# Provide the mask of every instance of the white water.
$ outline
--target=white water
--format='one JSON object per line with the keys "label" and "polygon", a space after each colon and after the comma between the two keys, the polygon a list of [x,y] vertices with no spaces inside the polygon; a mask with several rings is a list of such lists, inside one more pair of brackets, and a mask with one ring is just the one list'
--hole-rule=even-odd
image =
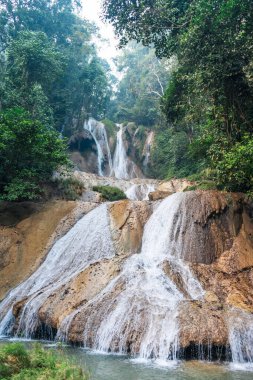
{"label": "white water", "polygon": [[124,129],[123,125],[119,124],[118,123],[119,130],[117,133],[117,138],[116,147],[113,160],[113,168],[114,174],[117,179],[126,179],[126,180],[134,178],[138,178],[138,174],[137,172],[135,163],[132,161],[130,159],[127,155],[123,137]]}
{"label": "white water", "polygon": [[150,132],[146,141],[145,146],[145,158],[143,162],[143,166],[146,167],[147,167],[150,161],[151,153],[152,142],[154,138],[154,131]]}
{"label": "white water", "polygon": [[100,176],[104,176],[106,174],[104,170],[105,163],[107,162],[109,166],[109,175],[110,177],[113,173],[113,167],[111,154],[110,150],[106,131],[105,127],[103,123],[99,122],[92,118],[89,119],[89,120],[84,123],[84,129],[88,130],[91,134],[95,142],[97,147],[98,159],[98,173]]}
{"label": "white water", "polygon": [[147,223],[144,232],[141,253],[131,256],[126,262],[120,275],[111,282],[102,292],[86,305],[81,308],[63,323],[63,327],[71,328],[71,319],[79,312],[87,315],[86,324],[84,330],[84,344],[89,347],[90,343],[89,337],[92,333],[94,337],[92,347],[96,350],[106,352],[110,351],[124,353],[129,350],[133,354],[139,353],[140,358],[147,359],[153,358],[159,361],[176,360],[178,348],[178,333],[179,329],[177,321],[179,302],[185,299],[185,295],[178,289],[176,285],[164,272],[163,265],[167,260],[178,274],[182,276],[187,297],[191,299],[201,299],[204,293],[201,287],[179,255],[174,256],[174,252],[180,253],[180,247],[176,247],[177,243],[173,234],[175,216],[186,194],[178,193],[164,200],[156,210]]}
{"label": "white water", "polygon": [[133,184],[125,193],[127,197],[127,198],[134,201],[149,200],[148,194],[154,191],[155,191],[155,185],[149,184]]}
{"label": "white water", "polygon": [[235,308],[232,308],[229,312],[228,324],[229,332],[229,339],[233,362],[233,368],[243,370],[253,370],[253,315],[251,314]]}
{"label": "white water", "polygon": [[58,288],[69,281],[91,264],[105,258],[112,258],[115,254],[111,238],[108,216],[107,205],[103,204],[86,215],[63,237],[57,241],[49,253],[46,259],[36,272],[27,280],[9,293],[6,299],[0,305],[0,317],[2,320],[0,324],[0,335],[11,334],[13,323],[12,307],[18,301],[28,297],[20,319],[18,330],[18,334],[26,338],[31,338],[39,326],[38,311],[48,297]]}

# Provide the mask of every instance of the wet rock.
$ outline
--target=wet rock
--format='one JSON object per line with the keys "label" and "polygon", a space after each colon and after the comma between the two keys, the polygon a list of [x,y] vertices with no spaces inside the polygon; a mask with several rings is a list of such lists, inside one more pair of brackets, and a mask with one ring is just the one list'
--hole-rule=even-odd
{"label": "wet rock", "polygon": [[161,200],[166,198],[170,195],[173,193],[171,193],[166,191],[162,191],[159,190],[149,193],[149,199],[150,201],[154,201]]}
{"label": "wet rock", "polygon": [[111,225],[112,235],[116,245],[118,254],[126,253],[130,254],[140,252],[142,240],[143,230],[148,218],[152,214],[152,209],[150,205],[145,202],[135,201],[137,202],[133,202],[126,200],[122,200],[124,201],[116,202],[109,206],[111,221]]}
{"label": "wet rock", "polygon": [[[45,204],[35,205],[31,212],[31,207],[26,209],[22,220],[22,215],[20,212],[17,219],[9,216],[11,208],[6,210],[6,217],[2,213],[4,224],[9,220],[18,222],[15,226],[11,227],[0,226],[0,299],[4,297],[7,292],[31,275],[39,266],[54,242],[70,229],[83,214],[89,211],[96,205],[86,204],[82,204],[77,202],[61,201],[53,201]],[[20,204],[19,209],[26,208],[26,202],[24,205]]]}

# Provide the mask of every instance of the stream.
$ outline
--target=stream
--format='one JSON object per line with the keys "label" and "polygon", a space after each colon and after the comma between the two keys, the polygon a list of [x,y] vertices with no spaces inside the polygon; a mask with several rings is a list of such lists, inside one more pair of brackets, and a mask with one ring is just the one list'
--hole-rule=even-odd
{"label": "stream", "polygon": [[[154,364],[150,361],[130,359],[128,356],[102,354],[80,348],[66,346],[66,347],[58,349],[59,355],[62,355],[75,364],[86,370],[88,370],[91,376],[91,380],[252,380],[252,372],[244,365],[236,366],[230,363],[222,363],[199,361],[184,361],[172,362],[166,366]],[[46,349],[51,349],[55,350],[57,346],[53,343],[43,341],[42,344]],[[35,341],[21,341],[30,349]],[[6,340],[2,339],[0,344],[6,343]],[[20,340],[10,339],[11,342]]]}

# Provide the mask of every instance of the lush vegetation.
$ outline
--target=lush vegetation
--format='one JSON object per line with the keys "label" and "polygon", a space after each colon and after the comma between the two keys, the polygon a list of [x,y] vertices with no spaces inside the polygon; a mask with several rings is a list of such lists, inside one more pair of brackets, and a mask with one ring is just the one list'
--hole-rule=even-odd
{"label": "lush vegetation", "polygon": [[89,380],[89,375],[84,373],[82,369],[75,367],[58,356],[54,352],[45,350],[38,344],[31,350],[27,351],[21,343],[12,343],[0,347],[0,378],[3,380],[45,380],[43,379],[52,380]]}
{"label": "lush vegetation", "polygon": [[112,201],[116,201],[120,200],[125,199],[127,198],[124,192],[118,188],[117,187],[103,186],[94,186],[93,189],[93,191],[98,192],[101,194],[104,200]]}
{"label": "lush vegetation", "polygon": [[45,183],[51,180],[53,171],[57,170],[60,165],[67,165],[69,162],[66,153],[66,146],[65,142],[54,129],[46,126],[36,119],[32,118],[28,112],[20,108],[6,110],[6,111],[0,114],[0,160],[1,164],[0,169],[0,199],[12,201],[17,200],[33,200],[38,198],[42,193],[42,189],[41,184]]}
{"label": "lush vegetation", "polygon": [[111,101],[108,116],[117,122],[134,122],[138,125],[142,125],[147,127],[156,125],[161,120],[160,101],[164,95],[173,63],[167,60],[159,60],[156,56],[154,50],[132,42],[124,49],[116,62],[118,70],[123,76],[119,83],[114,99]]}
{"label": "lush vegetation", "polygon": [[14,200],[37,199],[41,194],[44,184],[48,182],[54,171],[68,163],[65,141],[60,138],[60,133],[64,136],[69,136],[75,131],[83,127],[84,120],[91,114],[95,117],[103,117],[110,98],[111,91],[109,65],[98,57],[96,49],[92,40],[97,34],[95,27],[85,20],[79,18],[76,13],[80,6],[80,2],[76,0],[18,0],[0,0],[0,159],[1,163],[0,174],[0,199]]}
{"label": "lush vegetation", "polygon": [[[159,176],[184,176],[197,174],[204,179],[213,180],[220,186],[229,190],[248,191],[253,188],[252,170],[253,95],[253,4],[251,0],[150,0],[133,1],[104,0],[104,15],[113,25],[123,45],[132,40],[155,46],[157,56],[164,59],[176,59],[178,62],[172,73],[162,100],[162,108],[167,120],[167,126],[161,123],[157,133],[156,147],[153,158],[155,167]],[[208,172],[211,176],[205,176]]]}

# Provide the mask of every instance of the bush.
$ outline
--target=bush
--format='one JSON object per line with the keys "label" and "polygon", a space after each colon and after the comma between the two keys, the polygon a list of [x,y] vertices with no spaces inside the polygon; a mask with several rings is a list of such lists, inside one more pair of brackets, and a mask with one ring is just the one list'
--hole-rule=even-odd
{"label": "bush", "polygon": [[40,198],[43,191],[43,184],[51,181],[52,173],[63,165],[69,165],[69,161],[67,157],[67,147],[65,141],[61,139],[58,133],[50,127],[45,126],[38,121],[34,119],[23,108],[12,108],[0,114],[0,198],[2,200],[13,201],[32,200]]}
{"label": "bush", "polygon": [[60,195],[63,199],[70,200],[75,200],[79,198],[82,194],[84,189],[84,184],[80,181],[77,179],[72,177],[68,177],[64,178],[61,177],[56,179],[55,178],[54,182],[56,185]]}
{"label": "bush", "polygon": [[229,149],[223,152],[222,153],[221,158],[217,163],[216,169],[217,173],[217,180],[220,186],[227,190],[234,191],[238,191],[247,192],[253,190],[253,138],[249,135],[245,135],[241,141],[236,143]]}
{"label": "bush", "polygon": [[47,351],[43,349],[41,345],[36,344],[32,350],[27,351],[23,345],[19,343],[11,343],[13,344],[8,344],[0,348],[0,376],[1,380],[68,380],[88,380],[89,378],[88,374],[83,372],[83,370],[72,365],[62,358],[61,358],[53,352],[49,350]]}
{"label": "bush", "polygon": [[94,186],[93,189],[93,191],[99,192],[105,200],[112,201],[116,201],[124,199],[128,199],[127,198],[124,192],[118,188],[114,187],[106,186]]}

